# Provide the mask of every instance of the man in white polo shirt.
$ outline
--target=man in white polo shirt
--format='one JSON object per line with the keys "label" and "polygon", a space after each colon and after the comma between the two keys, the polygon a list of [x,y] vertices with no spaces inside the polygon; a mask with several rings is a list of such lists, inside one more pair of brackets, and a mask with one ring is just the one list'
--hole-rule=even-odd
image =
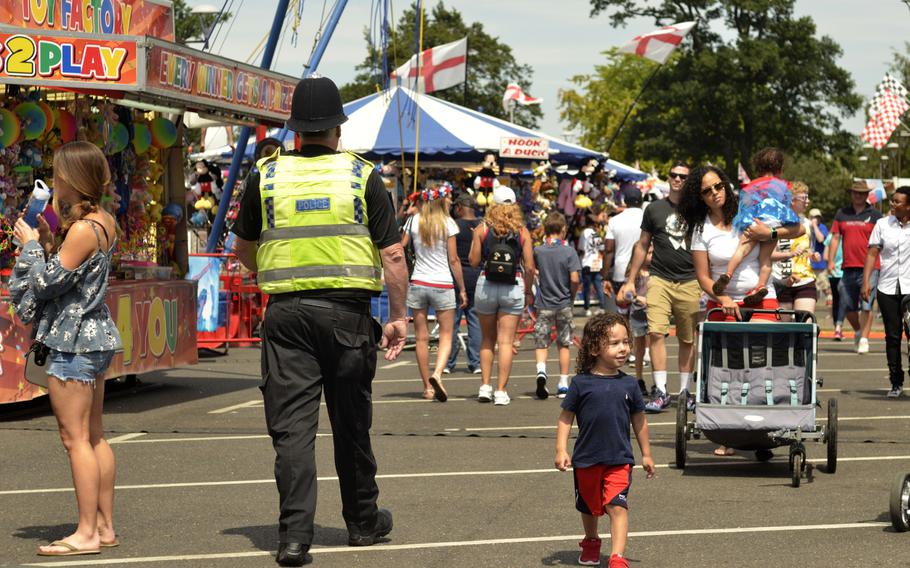
{"label": "man in white polo shirt", "polygon": [[[895,191],[890,200],[891,214],[878,220],[873,228],[868,244],[869,248],[865,260],[861,295],[867,302],[872,292],[872,275],[877,256],[881,255],[881,265],[876,292],[886,334],[886,350],[891,388],[887,395],[888,398],[898,398],[902,395],[904,382],[901,358],[901,344],[902,336],[905,331],[901,309],[903,300],[910,295],[910,186],[902,186]],[[906,331],[910,337],[910,330]]]}

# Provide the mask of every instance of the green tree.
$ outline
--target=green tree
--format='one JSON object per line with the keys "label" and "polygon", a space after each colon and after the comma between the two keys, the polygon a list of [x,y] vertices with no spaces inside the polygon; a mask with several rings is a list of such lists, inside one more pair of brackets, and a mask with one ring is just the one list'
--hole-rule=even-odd
{"label": "green tree", "polygon": [[[457,8],[447,8],[440,2],[425,12],[423,39],[424,49],[458,40],[464,37],[468,37],[467,96],[463,85],[431,93],[436,97],[497,117],[509,119],[502,107],[502,96],[508,83],[515,82],[528,91],[533,73],[531,66],[517,63],[511,48],[486,32],[481,22],[466,23]],[[377,68],[377,62],[382,60],[371,40],[369,30],[364,30],[368,52],[363,62],[357,66],[358,73],[353,81],[341,87],[342,98],[346,102],[374,93],[382,86],[382,70]],[[416,3],[412,3],[401,15],[395,28],[390,31],[387,55],[390,71],[407,61],[416,52],[415,43]],[[542,114],[537,104],[524,107],[518,106],[514,113],[515,123],[534,128]]]}
{"label": "green tree", "polygon": [[853,176],[850,164],[845,164],[842,160],[828,156],[817,156],[797,155],[788,158],[784,170],[786,179],[794,181],[801,181],[807,184],[810,190],[810,208],[817,208],[821,210],[823,218],[829,221],[828,227],[837,209],[848,204],[848,195],[846,190],[851,187]]}
{"label": "green tree", "polygon": [[[646,3],[624,0],[591,0],[592,14],[607,13],[616,27],[634,18],[649,18],[659,25],[691,20],[699,23],[679,50],[660,70],[641,99],[635,117],[626,125],[621,142],[627,153],[664,160],[685,156],[695,161],[721,161],[732,174],[740,162],[748,169],[750,156],[761,147],[775,145],[793,154],[809,155],[853,153],[856,137],[842,130],[840,118],[852,115],[862,104],[849,73],[838,66],[835,59],[842,53],[838,44],[826,36],[818,37],[811,17],[794,17],[792,0],[674,0]],[[730,33],[720,34],[716,22],[722,22]]]}
{"label": "green tree", "polygon": [[[205,36],[203,31],[208,29],[219,21],[218,14],[193,14],[191,7],[186,4],[185,0],[174,0],[173,5],[175,24],[175,30],[176,42],[180,44],[186,45],[187,40],[197,39]],[[231,14],[227,12],[221,15],[220,21],[224,22],[230,19]]]}

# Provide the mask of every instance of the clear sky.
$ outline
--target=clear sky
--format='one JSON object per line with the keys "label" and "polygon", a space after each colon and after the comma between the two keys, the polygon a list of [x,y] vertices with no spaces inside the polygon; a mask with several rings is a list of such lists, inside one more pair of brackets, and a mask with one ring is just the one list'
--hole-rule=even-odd
{"label": "clear sky", "polygon": [[[624,28],[612,28],[606,15],[589,18],[590,3],[586,0],[499,0],[447,0],[446,5],[457,7],[467,22],[481,21],[488,33],[511,46],[518,62],[530,65],[535,70],[530,95],[543,98],[541,129],[552,135],[560,135],[566,130],[559,117],[557,92],[570,86],[570,76],[592,72],[595,65],[602,61],[601,52],[610,47],[623,44],[636,35],[653,29],[652,21],[634,21]],[[901,0],[796,0],[796,15],[810,15],[816,23],[819,35],[831,36],[844,50],[838,62],[853,75],[858,94],[869,97],[892,61],[894,50],[904,51],[904,41],[910,41],[910,10]],[[363,60],[366,51],[363,34],[370,21],[370,0],[350,0],[318,69],[318,73],[332,78],[340,85],[353,79],[355,66]],[[274,15],[275,2],[262,0],[231,0],[236,18],[229,34],[227,24],[215,42],[213,52],[245,62],[268,30]],[[299,77],[310,54],[323,7],[328,11],[334,1],[305,0],[296,48],[290,43],[290,28],[282,40],[273,69]],[[845,121],[845,128],[859,135],[865,115],[861,112]],[[220,0],[188,0],[191,6],[206,4],[221,6]],[[392,5],[400,12],[409,0],[399,0]],[[427,0],[428,7],[434,5],[436,0]]]}

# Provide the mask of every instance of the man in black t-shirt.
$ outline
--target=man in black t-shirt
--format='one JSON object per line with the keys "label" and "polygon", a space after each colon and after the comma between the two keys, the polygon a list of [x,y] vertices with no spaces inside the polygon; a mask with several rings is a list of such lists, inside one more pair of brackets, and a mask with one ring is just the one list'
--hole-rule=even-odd
{"label": "man in black t-shirt", "polygon": [[[700,310],[701,290],[696,278],[691,254],[675,211],[682,195],[682,188],[689,171],[688,165],[678,161],[671,169],[669,175],[670,193],[666,199],[653,202],[645,210],[642,221],[640,239],[634,249],[627,280],[617,294],[617,302],[626,302],[635,295],[635,282],[650,247],[654,246],[647,297],[647,315],[650,339],[650,350],[655,389],[653,399],[646,406],[647,412],[662,412],[670,403],[667,385],[667,355],[665,338],[669,331],[671,314],[674,321],[679,350],[678,367],[680,375],[680,393],[688,394],[688,386],[694,366],[694,337],[697,315]],[[691,407],[694,401],[690,396],[686,402]]]}

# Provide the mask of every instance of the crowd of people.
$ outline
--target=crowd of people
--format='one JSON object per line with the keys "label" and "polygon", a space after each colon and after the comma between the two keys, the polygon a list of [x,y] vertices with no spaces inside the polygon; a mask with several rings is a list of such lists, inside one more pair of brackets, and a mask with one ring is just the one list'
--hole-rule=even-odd
{"label": "crowd of people", "polygon": [[[675,162],[668,172],[669,192],[665,198],[645,204],[640,188],[624,186],[618,208],[598,204],[566,216],[555,203],[543,216],[540,230],[530,231],[514,190],[498,183],[482,208],[470,190],[457,191],[447,184],[422,192],[403,217],[404,244],[413,243],[414,267],[407,300],[414,316],[418,361],[426,398],[447,399],[442,376],[454,372],[462,345],[466,346],[468,372],[482,375],[477,400],[501,406],[509,404],[508,386],[518,326],[525,311],[533,315],[537,398],[544,399],[551,395],[548,349],[555,341],[558,352],[557,396],[563,398],[569,390],[570,348],[575,340],[575,316],[590,317],[606,311],[619,313],[630,327],[630,357],[647,412],[663,412],[679,394],[691,410],[697,323],[707,315],[713,320],[779,321],[789,319],[775,310],[795,311],[797,318],[814,317],[818,300],[830,307],[835,342],[844,340],[844,321],[852,327],[855,352],[867,354],[876,296],[884,319],[891,383],[888,397],[902,396],[900,303],[909,287],[906,248],[907,233],[900,220],[909,189],[899,187],[890,199],[891,215],[885,216],[867,201],[869,189],[858,185],[850,190],[851,204],[838,210],[829,229],[817,208],[811,208],[810,188],[803,182],[784,179],[784,153],[768,147],[752,158],[758,177],[738,190],[722,168]],[[679,385],[673,392],[668,386],[667,343],[672,327],[679,350],[677,361]],[[430,373],[428,307],[435,311],[439,342],[437,363]],[[652,385],[647,389],[644,366],[651,365]],[[466,335],[457,333],[463,318],[467,325]],[[439,240],[432,248],[420,243],[432,238]],[[578,291],[584,307],[574,311]],[[493,383],[494,355],[499,361]]]}

